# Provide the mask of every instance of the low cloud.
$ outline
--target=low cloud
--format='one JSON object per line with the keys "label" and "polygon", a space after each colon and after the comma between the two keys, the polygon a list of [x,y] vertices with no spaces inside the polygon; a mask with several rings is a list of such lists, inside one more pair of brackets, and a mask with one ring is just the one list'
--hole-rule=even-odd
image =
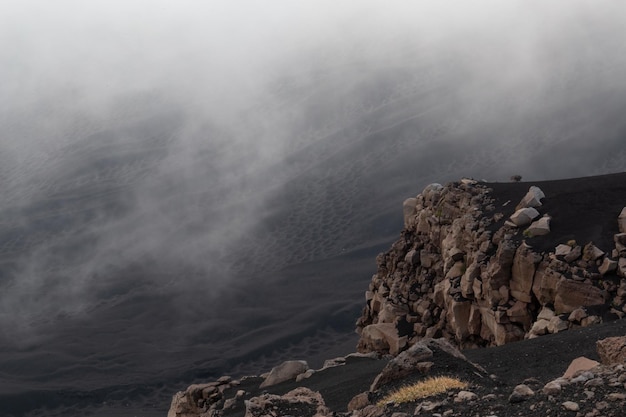
{"label": "low cloud", "polygon": [[384,213],[431,181],[446,181],[465,175],[503,181],[517,172],[529,180],[620,171],[626,166],[623,149],[626,51],[621,35],[626,6],[615,2],[598,7],[592,2],[487,1],[463,5],[447,2],[280,2],[153,2],[66,2],[5,2],[0,13],[0,95],[5,98],[0,106],[0,257],[0,320],[6,331],[52,329],[68,315],[86,314],[101,305],[114,305],[141,292],[182,294],[195,303],[219,296],[228,287],[293,264],[330,257],[372,238],[377,212]]}

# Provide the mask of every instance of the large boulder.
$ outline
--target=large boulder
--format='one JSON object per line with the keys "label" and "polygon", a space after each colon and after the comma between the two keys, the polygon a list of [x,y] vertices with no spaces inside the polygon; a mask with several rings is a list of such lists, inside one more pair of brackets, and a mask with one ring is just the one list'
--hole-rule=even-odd
{"label": "large boulder", "polygon": [[554,305],[557,314],[570,313],[580,307],[585,306],[591,306],[604,304],[606,300],[603,291],[593,285],[589,282],[573,280],[562,277],[558,282],[556,288],[556,293]]}
{"label": "large boulder", "polygon": [[392,355],[396,355],[406,346],[408,339],[406,336],[399,336],[396,325],[392,323],[377,323],[366,326],[362,331],[357,347],[358,352],[377,352],[382,354],[391,353]]}
{"label": "large boulder", "polygon": [[513,261],[510,285],[510,294],[516,299],[527,303],[531,303],[531,294],[535,272],[537,265],[543,258],[533,251],[531,247],[525,244],[523,244],[518,247]]}
{"label": "large boulder", "polygon": [[265,379],[260,385],[260,388],[262,388],[278,384],[285,381],[291,380],[295,380],[297,376],[305,372],[309,369],[308,365],[306,361],[295,361],[286,361],[273,368]]}
{"label": "large boulder", "polygon": [[391,382],[399,380],[415,373],[428,373],[433,363],[433,358],[436,353],[439,358],[446,357],[456,358],[457,360],[467,362],[467,360],[463,354],[449,342],[443,338],[437,339],[426,338],[419,341],[390,361],[375,379],[370,388],[370,391],[375,391],[382,386]]}

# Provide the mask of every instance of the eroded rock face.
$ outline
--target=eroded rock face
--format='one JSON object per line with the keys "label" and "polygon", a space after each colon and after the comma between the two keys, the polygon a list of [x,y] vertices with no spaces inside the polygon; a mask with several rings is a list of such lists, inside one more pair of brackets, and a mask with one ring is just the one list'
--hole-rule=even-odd
{"label": "eroded rock face", "polygon": [[[626,231],[614,235],[615,248],[599,248],[589,241],[579,245],[572,239],[563,242],[547,253],[540,253],[524,242],[528,238],[539,239],[550,230],[550,217],[540,212],[545,194],[540,189],[531,187],[515,210],[506,203],[496,206],[488,185],[466,180],[445,185],[432,184],[420,194],[404,202],[405,228],[390,250],[377,256],[378,270],[373,277],[366,294],[366,305],[357,323],[357,331],[361,335],[358,351],[397,354],[414,345],[421,339],[442,337],[463,348],[498,345],[566,330],[573,326],[585,326],[600,322],[602,315],[612,314],[616,317],[626,316]],[[587,314],[586,307],[603,313]],[[529,229],[522,229],[540,216]]]}

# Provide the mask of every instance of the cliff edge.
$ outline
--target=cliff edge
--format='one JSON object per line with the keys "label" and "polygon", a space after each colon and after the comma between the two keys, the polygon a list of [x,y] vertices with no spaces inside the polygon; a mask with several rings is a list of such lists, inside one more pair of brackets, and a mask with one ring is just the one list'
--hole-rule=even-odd
{"label": "cliff edge", "polygon": [[[390,250],[377,256],[378,269],[366,292],[366,305],[357,323],[357,330],[360,335],[358,351],[397,354],[423,338],[443,337],[461,348],[468,348],[499,345],[623,317],[626,313],[626,180],[624,173],[578,180],[529,183],[492,184],[466,179],[445,185],[431,184],[415,197],[404,200],[404,229]],[[612,189],[596,192],[604,182],[613,184]]]}

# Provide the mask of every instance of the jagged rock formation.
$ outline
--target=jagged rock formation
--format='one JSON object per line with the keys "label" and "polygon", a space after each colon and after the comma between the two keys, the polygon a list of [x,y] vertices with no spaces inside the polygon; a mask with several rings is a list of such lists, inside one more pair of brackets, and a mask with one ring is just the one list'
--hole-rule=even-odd
{"label": "jagged rock formation", "polygon": [[509,200],[497,207],[488,184],[465,179],[448,185],[431,184],[419,195],[403,202],[404,230],[389,251],[377,257],[378,271],[373,277],[366,294],[366,305],[357,323],[357,331],[360,335],[358,350],[362,352],[374,351],[396,355],[422,338],[444,337],[462,348],[502,344],[565,330],[573,326],[585,326],[600,322],[606,317],[621,318],[626,311],[626,234],[624,227],[626,208],[616,216],[615,248],[598,248],[591,241],[582,246],[573,240],[564,242],[551,251],[536,251],[526,242],[528,238],[549,235],[551,218],[548,213],[541,213],[543,197],[549,199],[540,188],[532,186],[513,210]]}

